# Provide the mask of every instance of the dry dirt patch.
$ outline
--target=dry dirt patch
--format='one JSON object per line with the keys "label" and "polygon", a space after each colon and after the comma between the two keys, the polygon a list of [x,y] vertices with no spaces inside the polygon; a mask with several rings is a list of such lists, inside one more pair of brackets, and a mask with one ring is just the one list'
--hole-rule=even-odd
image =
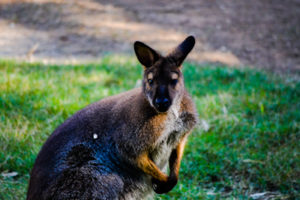
{"label": "dry dirt patch", "polygon": [[230,0],[226,1],[196,0],[183,1],[175,0],[160,1],[156,0],[143,1],[133,0],[114,0],[110,1],[94,0],[79,1],[45,0],[1,0],[0,5],[0,58],[7,58],[43,60],[52,62],[71,61],[82,62],[96,60],[108,52],[119,53],[133,53],[132,44],[135,40],[142,40],[165,52],[171,48],[189,34],[196,35],[198,42],[195,50],[190,58],[200,62],[218,62],[230,65],[248,65],[282,71],[300,71],[300,0],[272,0],[268,1],[254,0],[250,1],[244,0],[238,1]]}

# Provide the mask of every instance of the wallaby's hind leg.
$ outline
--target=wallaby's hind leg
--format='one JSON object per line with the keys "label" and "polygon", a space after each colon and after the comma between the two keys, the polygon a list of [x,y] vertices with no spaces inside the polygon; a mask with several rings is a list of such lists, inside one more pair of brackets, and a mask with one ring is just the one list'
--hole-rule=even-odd
{"label": "wallaby's hind leg", "polygon": [[118,199],[119,195],[123,190],[123,181],[118,175],[114,174],[101,174],[92,166],[82,166],[82,167],[65,170],[61,175],[49,188],[43,195],[45,199],[49,200],[78,199],[88,199],[103,200]]}

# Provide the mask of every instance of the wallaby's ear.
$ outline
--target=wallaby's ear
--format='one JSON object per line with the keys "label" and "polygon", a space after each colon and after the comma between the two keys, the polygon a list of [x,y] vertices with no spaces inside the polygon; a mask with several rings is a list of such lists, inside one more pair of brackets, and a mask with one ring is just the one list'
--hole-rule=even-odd
{"label": "wallaby's ear", "polygon": [[137,40],[134,44],[134,47],[135,53],[140,63],[147,68],[153,65],[159,58],[160,57],[158,53],[150,47],[143,43],[138,41]]}
{"label": "wallaby's ear", "polygon": [[193,36],[189,36],[170,53],[166,56],[173,59],[174,60],[175,60],[177,66],[179,67],[190,52],[193,48],[195,44],[195,38]]}

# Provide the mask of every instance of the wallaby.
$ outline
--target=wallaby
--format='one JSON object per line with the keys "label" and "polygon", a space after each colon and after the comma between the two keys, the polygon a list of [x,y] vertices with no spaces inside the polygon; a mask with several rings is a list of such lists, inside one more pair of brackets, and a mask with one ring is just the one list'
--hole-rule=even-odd
{"label": "wallaby", "polygon": [[[165,57],[142,42],[136,41],[134,47],[137,58],[144,68],[144,75],[141,87],[113,96],[105,98],[82,109],[68,119],[54,131],[43,146],[38,155],[31,173],[31,177],[27,196],[27,200],[51,199],[97,199],[101,200],[128,199],[145,199],[153,197],[154,191],[159,194],[167,193],[177,184],[180,165],[187,137],[197,122],[197,113],[192,99],[185,89],[182,71],[182,63],[195,44],[194,36],[189,36],[176,48]],[[169,175],[166,174],[169,166]]]}

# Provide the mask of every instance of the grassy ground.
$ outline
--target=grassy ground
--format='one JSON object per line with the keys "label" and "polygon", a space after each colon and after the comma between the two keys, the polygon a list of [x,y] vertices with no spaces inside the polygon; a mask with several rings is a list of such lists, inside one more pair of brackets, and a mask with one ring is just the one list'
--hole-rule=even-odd
{"label": "grassy ground", "polygon": [[[180,181],[174,190],[168,194],[157,197],[157,199],[249,199],[249,195],[256,192],[275,191],[280,193],[279,198],[297,199],[300,188],[300,147],[299,143],[300,135],[300,82],[289,78],[280,78],[270,74],[250,69],[238,69],[234,68],[185,64],[184,71],[186,86],[194,98],[201,119],[198,127],[189,138],[180,173]],[[141,78],[142,69],[133,58],[107,56],[99,64],[68,66],[51,66],[39,64],[19,64],[8,61],[0,61],[0,175],[0,199],[24,199],[30,170],[40,147],[53,130],[67,118],[81,108],[106,96],[112,95],[133,88]],[[17,172],[17,176],[4,176],[9,172]]]}

